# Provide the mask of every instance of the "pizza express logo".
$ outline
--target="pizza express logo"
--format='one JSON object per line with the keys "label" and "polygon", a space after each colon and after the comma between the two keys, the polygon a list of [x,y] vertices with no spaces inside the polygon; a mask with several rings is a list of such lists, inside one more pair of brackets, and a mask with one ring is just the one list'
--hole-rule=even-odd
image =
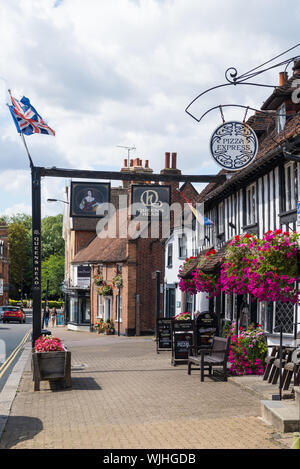
{"label": "pizza express logo", "polygon": [[222,167],[232,171],[239,170],[249,165],[254,159],[258,150],[258,143],[256,135],[252,128],[245,123],[234,121],[226,122],[217,128],[211,137],[210,146],[211,153],[216,162]]}

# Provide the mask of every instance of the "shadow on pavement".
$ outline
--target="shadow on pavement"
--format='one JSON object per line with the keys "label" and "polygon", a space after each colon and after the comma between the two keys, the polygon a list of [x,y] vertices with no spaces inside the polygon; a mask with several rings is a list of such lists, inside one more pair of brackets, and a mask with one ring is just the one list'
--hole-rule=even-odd
{"label": "shadow on pavement", "polygon": [[66,392],[74,390],[101,390],[101,388],[94,379],[95,378],[85,377],[72,377],[72,387],[64,387],[64,386],[60,381],[56,381],[50,382],[50,385],[51,391],[58,392],[66,391],[64,392]]}
{"label": "shadow on pavement", "polygon": [[9,416],[8,420],[1,438],[0,443],[0,449],[8,449],[13,447],[20,443],[34,438],[34,436],[41,432],[43,428],[42,420],[36,418],[24,416]]}

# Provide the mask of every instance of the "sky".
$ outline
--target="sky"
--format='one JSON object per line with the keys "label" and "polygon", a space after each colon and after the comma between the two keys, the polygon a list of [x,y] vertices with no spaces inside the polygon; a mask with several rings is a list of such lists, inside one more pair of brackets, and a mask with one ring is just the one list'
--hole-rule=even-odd
{"label": "sky", "polygon": [[[252,0],[248,2],[212,0],[208,2],[192,0],[0,0],[0,41],[1,45],[0,66],[0,216],[31,212],[31,179],[27,156],[22,141],[15,128],[6,105],[9,99],[7,89],[18,99],[25,95],[55,132],[57,136],[33,135],[25,138],[35,165],[39,166],[78,169],[90,169],[119,171],[128,152],[118,146],[136,147],[131,153],[131,158],[148,159],[150,167],[157,173],[164,168],[164,152],[177,152],[177,166],[185,174],[216,174],[220,169],[209,154],[209,139],[216,127],[222,123],[219,111],[210,112],[199,124],[185,112],[186,107],[200,93],[213,86],[225,83],[225,71],[233,65],[241,74],[299,43],[300,3],[296,0]],[[233,103],[260,108],[271,92],[268,88],[249,86],[228,86],[209,93],[194,103],[190,110],[197,118],[213,106]],[[64,188],[70,181],[57,178],[44,178],[42,182],[42,216],[54,215],[63,211],[63,203],[48,203],[47,198],[64,199]],[[257,82],[277,85],[280,67],[256,79]],[[223,112],[226,120],[244,118],[244,110],[226,108]],[[282,58],[300,55],[299,47]]]}

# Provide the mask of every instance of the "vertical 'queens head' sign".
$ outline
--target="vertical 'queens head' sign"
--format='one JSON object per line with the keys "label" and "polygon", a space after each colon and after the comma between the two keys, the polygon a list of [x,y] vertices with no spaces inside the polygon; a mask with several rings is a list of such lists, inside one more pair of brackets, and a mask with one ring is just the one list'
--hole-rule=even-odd
{"label": "vertical 'queens head' sign", "polygon": [[254,159],[258,150],[258,143],[256,134],[250,126],[245,123],[236,121],[228,121],[219,126],[214,132],[210,141],[210,148],[212,156],[219,165],[228,170],[235,171],[242,169],[249,165]]}

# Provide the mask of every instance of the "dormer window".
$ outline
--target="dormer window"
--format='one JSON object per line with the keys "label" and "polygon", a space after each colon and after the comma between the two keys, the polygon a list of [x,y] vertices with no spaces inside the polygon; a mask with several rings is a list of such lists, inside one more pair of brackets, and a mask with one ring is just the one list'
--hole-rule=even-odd
{"label": "dormer window", "polygon": [[286,107],[284,102],[278,109],[277,120],[277,131],[278,135],[282,130],[283,132],[286,122]]}

